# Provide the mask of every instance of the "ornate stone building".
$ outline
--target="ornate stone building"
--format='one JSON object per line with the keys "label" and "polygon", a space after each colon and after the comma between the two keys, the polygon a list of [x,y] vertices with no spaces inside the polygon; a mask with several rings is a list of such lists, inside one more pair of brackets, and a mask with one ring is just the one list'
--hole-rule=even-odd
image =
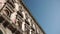
{"label": "ornate stone building", "polygon": [[0,34],[45,34],[45,33],[41,27],[40,25],[39,27],[39,25],[33,17],[29,11],[24,4],[22,0],[1,0],[3,1],[0,0]]}

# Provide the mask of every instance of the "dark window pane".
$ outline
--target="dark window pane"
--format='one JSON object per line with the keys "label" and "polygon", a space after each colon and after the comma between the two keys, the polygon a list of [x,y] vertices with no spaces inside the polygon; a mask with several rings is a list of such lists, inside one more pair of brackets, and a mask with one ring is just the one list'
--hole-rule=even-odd
{"label": "dark window pane", "polygon": [[7,22],[6,20],[3,24],[4,27],[7,27],[9,24],[8,20]]}
{"label": "dark window pane", "polygon": [[4,19],[1,15],[0,18],[0,24]]}
{"label": "dark window pane", "polygon": [[17,14],[19,14],[23,19],[23,17],[22,13],[18,11]]}
{"label": "dark window pane", "polygon": [[15,28],[11,25],[8,26],[8,27],[12,32],[13,33],[18,29]]}
{"label": "dark window pane", "polygon": [[3,33],[0,29],[0,34],[4,34]]}

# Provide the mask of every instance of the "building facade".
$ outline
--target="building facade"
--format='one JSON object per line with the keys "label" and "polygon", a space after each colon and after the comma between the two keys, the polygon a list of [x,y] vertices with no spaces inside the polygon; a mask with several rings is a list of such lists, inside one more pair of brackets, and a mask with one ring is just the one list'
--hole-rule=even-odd
{"label": "building facade", "polygon": [[41,27],[40,25],[39,27],[39,25],[33,17],[29,11],[26,7],[22,0],[3,0],[1,1],[0,2],[0,34],[45,34],[45,33]]}

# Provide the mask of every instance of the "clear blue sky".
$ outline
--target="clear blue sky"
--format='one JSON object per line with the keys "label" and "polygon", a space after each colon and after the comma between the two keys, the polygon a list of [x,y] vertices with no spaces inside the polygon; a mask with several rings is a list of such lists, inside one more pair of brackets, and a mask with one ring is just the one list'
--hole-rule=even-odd
{"label": "clear blue sky", "polygon": [[24,0],[24,1],[26,5],[29,9],[34,17],[37,21],[42,27],[46,33],[47,34],[60,34],[60,0]]}

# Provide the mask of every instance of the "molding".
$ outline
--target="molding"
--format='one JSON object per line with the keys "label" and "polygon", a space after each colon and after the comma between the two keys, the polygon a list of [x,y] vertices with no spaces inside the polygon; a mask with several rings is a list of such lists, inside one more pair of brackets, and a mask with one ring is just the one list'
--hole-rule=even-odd
{"label": "molding", "polygon": [[32,15],[30,12],[30,10],[28,10],[28,9],[22,0],[20,2],[22,5],[27,11],[35,22],[41,30],[42,30],[43,34],[46,34],[42,27],[40,26],[36,20]]}

